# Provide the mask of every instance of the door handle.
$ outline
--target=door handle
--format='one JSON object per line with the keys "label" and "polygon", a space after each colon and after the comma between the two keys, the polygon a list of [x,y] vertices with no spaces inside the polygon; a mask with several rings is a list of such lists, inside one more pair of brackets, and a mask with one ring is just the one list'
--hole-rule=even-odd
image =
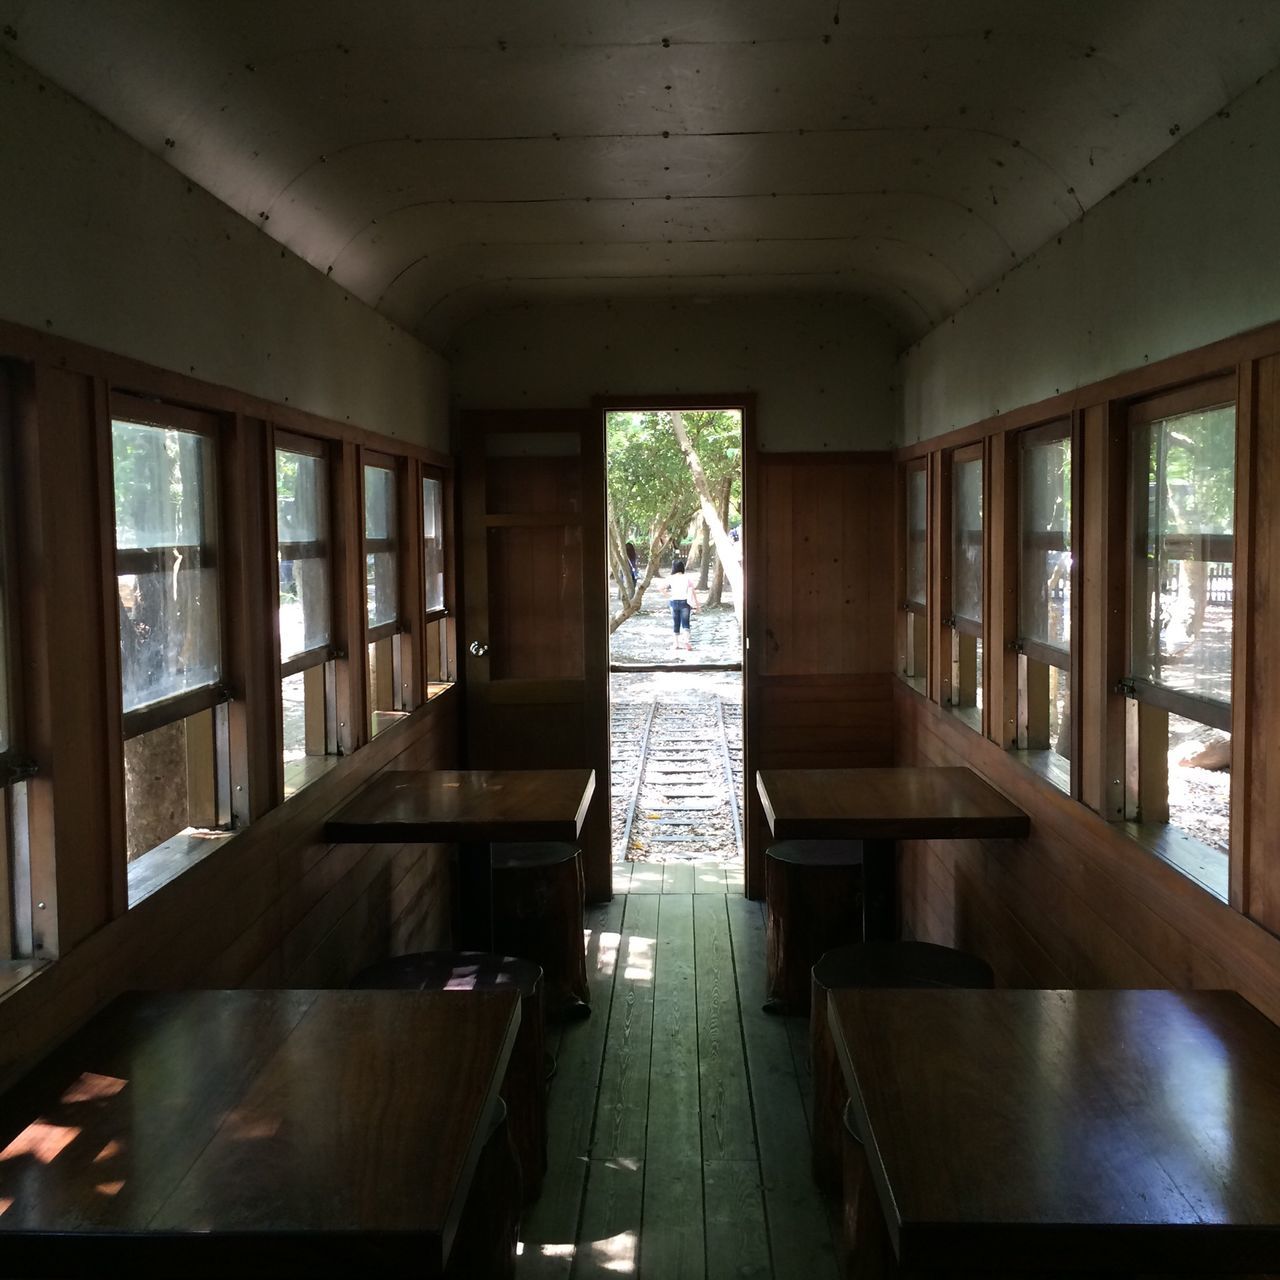
{"label": "door handle", "polygon": [[468,647],[470,653],[476,657],[484,657],[488,652],[488,645],[477,640],[473,640]]}

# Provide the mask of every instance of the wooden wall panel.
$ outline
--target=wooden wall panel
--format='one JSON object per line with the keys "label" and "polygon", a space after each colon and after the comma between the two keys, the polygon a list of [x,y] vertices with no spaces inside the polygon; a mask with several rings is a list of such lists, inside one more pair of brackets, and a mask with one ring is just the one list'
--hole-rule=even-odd
{"label": "wooden wall panel", "polygon": [[340,760],[327,775],[124,915],[110,922],[57,962],[41,970],[0,1001],[0,1089],[104,1003],[125,989],[206,986],[343,985],[358,969],[385,954],[446,944],[449,936],[449,847],[332,845],[323,840],[324,819],[381,768],[454,767],[458,762],[458,692],[450,689],[354,755]]}
{"label": "wooden wall panel", "polygon": [[1008,985],[1081,988],[1163,986],[1237,989],[1273,1020],[1280,1020],[1280,939],[1203,891],[1084,806],[1064,796],[1000,750],[895,680],[893,694],[897,763],[915,765],[969,765],[1031,815],[1032,832],[1024,841],[918,841],[904,848],[903,897],[907,926],[916,937],[973,950],[993,964],[999,981]]}
{"label": "wooden wall panel", "polygon": [[[754,520],[760,526],[756,558],[748,564],[754,653],[748,653],[750,768],[867,766],[892,762],[893,571],[894,467],[889,454],[828,454],[760,454]],[[770,840],[751,777],[746,788],[748,832],[747,894],[763,896],[763,852]]]}

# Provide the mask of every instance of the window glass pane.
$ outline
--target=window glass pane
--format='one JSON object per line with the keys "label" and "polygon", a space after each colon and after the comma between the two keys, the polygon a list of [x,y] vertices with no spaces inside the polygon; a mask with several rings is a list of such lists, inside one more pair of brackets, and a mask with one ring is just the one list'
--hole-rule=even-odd
{"label": "window glass pane", "polygon": [[1231,405],[1157,421],[1134,432],[1135,596],[1133,603],[1134,677],[1227,704],[1231,702],[1235,409]]}
{"label": "window glass pane", "polygon": [[982,624],[983,556],[982,462],[980,458],[955,464],[952,471],[953,485],[952,514],[953,536],[952,559],[952,606],[954,614]]}
{"label": "window glass pane", "polygon": [[365,538],[371,540],[384,540],[393,538],[395,522],[395,473],[383,467],[366,466],[364,470],[365,520]]}
{"label": "window glass pane", "polygon": [[276,451],[277,536],[278,546],[280,650],[282,660],[329,644],[331,634],[331,611],[328,554],[328,508],[327,465],[322,458],[281,449]]}
{"label": "window glass pane", "polygon": [[113,457],[122,678],[125,711],[217,682],[220,677],[220,633],[217,574],[214,567],[213,444],[207,437],[174,429],[113,421]]}
{"label": "window glass pane", "polygon": [[394,531],[396,526],[395,473],[382,467],[366,466],[364,470],[367,613],[367,625],[371,627],[396,620],[398,616],[397,560],[394,542]]}
{"label": "window glass pane", "polygon": [[423,490],[424,547],[423,551],[424,573],[424,598],[426,612],[444,607],[443,497],[441,482],[435,479],[423,477]]}
{"label": "window glass pane", "polygon": [[915,468],[907,473],[907,539],[906,592],[908,601],[923,604],[926,598],[926,534],[927,530],[926,475],[924,468]]}
{"label": "window glass pane", "polygon": [[1071,446],[1069,437],[1050,440],[1024,441],[1021,450],[1021,514],[1019,617],[1019,637],[1068,650],[1070,645],[1071,575],[1071,511],[1070,496]]}

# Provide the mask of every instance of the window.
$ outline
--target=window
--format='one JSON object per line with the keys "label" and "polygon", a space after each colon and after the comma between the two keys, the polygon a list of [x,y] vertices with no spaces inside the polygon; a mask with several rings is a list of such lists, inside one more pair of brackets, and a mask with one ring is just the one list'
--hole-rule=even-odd
{"label": "window", "polygon": [[331,545],[329,468],[323,444],[277,432],[275,457],[276,527],[279,594],[280,673],[282,700],[284,795],[290,795],[323,772],[325,758],[337,754],[335,701],[336,680],[332,649]]}
{"label": "window", "polygon": [[424,660],[425,694],[429,699],[454,680],[452,620],[447,616],[444,481],[443,476],[423,475],[422,480],[423,575],[424,629]]}
{"label": "window", "polygon": [[955,452],[950,458],[950,522],[951,526],[950,575],[949,663],[942,702],[979,733],[982,727],[983,561],[983,447],[980,443]]}
{"label": "window", "polygon": [[1235,483],[1235,413],[1233,380],[1226,379],[1130,407],[1130,511],[1129,670],[1123,687],[1129,696],[1126,739],[1126,818],[1145,825],[1166,825],[1194,838],[1194,844],[1166,839],[1159,849],[1226,900],[1231,732]]}
{"label": "window", "polygon": [[403,707],[401,670],[402,652],[399,633],[399,584],[397,474],[395,459],[366,452],[363,472],[364,550],[365,555],[367,686],[371,736],[375,735],[397,719]]}
{"label": "window", "polygon": [[206,849],[193,843],[208,833],[231,826],[226,694],[222,687],[222,618],[217,551],[216,419],[199,412],[116,397],[112,401],[112,452],[115,523],[115,563],[118,603],[123,719],[127,848],[131,905]]}
{"label": "window", "polygon": [[1070,424],[1063,422],[1020,433],[1018,438],[1019,510],[1017,641],[1017,745],[1027,763],[1062,790],[1071,792],[1072,710],[1070,678],[1073,557],[1072,552],[1071,447]]}
{"label": "window", "polygon": [[905,473],[905,542],[904,623],[900,648],[901,669],[908,682],[923,692],[927,681],[927,613],[926,609],[928,570],[927,541],[928,514],[927,497],[927,459],[910,463]]}

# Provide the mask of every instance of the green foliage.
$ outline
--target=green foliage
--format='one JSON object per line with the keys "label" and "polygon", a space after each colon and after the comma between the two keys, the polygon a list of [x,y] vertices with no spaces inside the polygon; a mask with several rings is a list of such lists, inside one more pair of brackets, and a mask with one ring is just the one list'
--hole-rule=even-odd
{"label": "green foliage", "polygon": [[[672,528],[678,541],[700,506],[690,471],[677,443],[669,410],[611,411],[607,416],[608,489],[611,506],[624,540],[634,542],[643,555],[655,527],[675,510]],[[730,510],[740,504],[741,422],[740,413],[730,410],[693,410],[684,412],[684,422],[709,480],[715,488],[728,474],[734,476]]]}

